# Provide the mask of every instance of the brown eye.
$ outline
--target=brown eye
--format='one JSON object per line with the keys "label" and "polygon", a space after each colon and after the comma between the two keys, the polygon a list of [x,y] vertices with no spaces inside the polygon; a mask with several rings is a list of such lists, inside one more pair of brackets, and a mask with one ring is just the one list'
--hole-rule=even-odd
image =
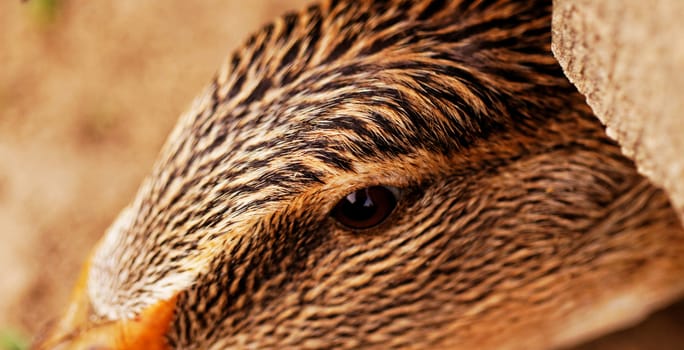
{"label": "brown eye", "polygon": [[396,206],[397,202],[398,192],[397,188],[382,186],[374,186],[361,189],[351,193],[346,196],[336,205],[331,214],[332,217],[340,223],[353,229],[366,229],[377,225],[384,221],[391,213]]}

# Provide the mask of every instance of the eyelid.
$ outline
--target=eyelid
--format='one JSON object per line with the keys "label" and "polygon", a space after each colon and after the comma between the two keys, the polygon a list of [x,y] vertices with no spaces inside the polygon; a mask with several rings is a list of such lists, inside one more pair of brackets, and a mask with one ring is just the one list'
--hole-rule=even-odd
{"label": "eyelid", "polygon": [[401,199],[403,192],[400,188],[388,185],[379,185],[386,188],[391,191],[397,200],[398,201]]}
{"label": "eyelid", "polygon": [[395,197],[398,203],[402,199],[404,192],[404,188],[380,183],[376,184],[370,183],[372,184],[362,184],[357,186],[353,186],[343,195],[339,198],[336,198],[337,201],[334,203],[337,203],[351,193],[355,193],[357,191],[367,188],[378,186],[384,187],[388,189]]}

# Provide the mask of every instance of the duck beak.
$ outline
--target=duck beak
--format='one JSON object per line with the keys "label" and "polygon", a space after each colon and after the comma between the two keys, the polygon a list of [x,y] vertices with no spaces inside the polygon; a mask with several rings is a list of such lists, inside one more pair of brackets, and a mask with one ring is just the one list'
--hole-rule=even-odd
{"label": "duck beak", "polygon": [[30,349],[37,350],[120,350],[127,349],[169,350],[165,337],[171,322],[175,305],[175,297],[151,306],[132,319],[111,321],[106,321],[99,320],[94,316],[87,293],[86,284],[89,264],[85,265],[73,293],[71,303],[63,317],[49,326],[35,341]]}

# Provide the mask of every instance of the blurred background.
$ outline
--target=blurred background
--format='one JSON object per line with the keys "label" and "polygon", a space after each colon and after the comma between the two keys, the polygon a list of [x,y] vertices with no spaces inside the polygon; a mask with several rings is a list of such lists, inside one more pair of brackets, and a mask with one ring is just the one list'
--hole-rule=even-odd
{"label": "blurred background", "polygon": [[[131,0],[108,2],[61,0],[5,0],[0,2],[0,350],[23,349],[30,338],[47,320],[62,311],[81,264],[93,245],[118,213],[132,197],[142,179],[150,170],[155,157],[176,119],[210,78],[225,56],[251,32],[286,11],[300,8],[311,0],[224,0],[143,2]],[[655,315],[637,327],[616,333],[584,345],[581,349],[684,349],[684,303],[679,303]]]}

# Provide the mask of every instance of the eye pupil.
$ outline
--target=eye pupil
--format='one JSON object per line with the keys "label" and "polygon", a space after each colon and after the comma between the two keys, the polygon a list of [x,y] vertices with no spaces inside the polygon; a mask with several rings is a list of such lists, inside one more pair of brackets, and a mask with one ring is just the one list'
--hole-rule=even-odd
{"label": "eye pupil", "polygon": [[336,205],[332,212],[332,217],[342,224],[353,229],[366,229],[377,225],[386,219],[393,210],[396,205],[397,201],[395,193],[390,188],[383,186],[374,186],[358,190],[347,195]]}
{"label": "eye pupil", "polygon": [[369,193],[369,188],[354,192],[345,197],[340,206],[341,213],[345,215],[348,219],[360,221],[367,220],[372,217],[377,209],[375,204]]}

